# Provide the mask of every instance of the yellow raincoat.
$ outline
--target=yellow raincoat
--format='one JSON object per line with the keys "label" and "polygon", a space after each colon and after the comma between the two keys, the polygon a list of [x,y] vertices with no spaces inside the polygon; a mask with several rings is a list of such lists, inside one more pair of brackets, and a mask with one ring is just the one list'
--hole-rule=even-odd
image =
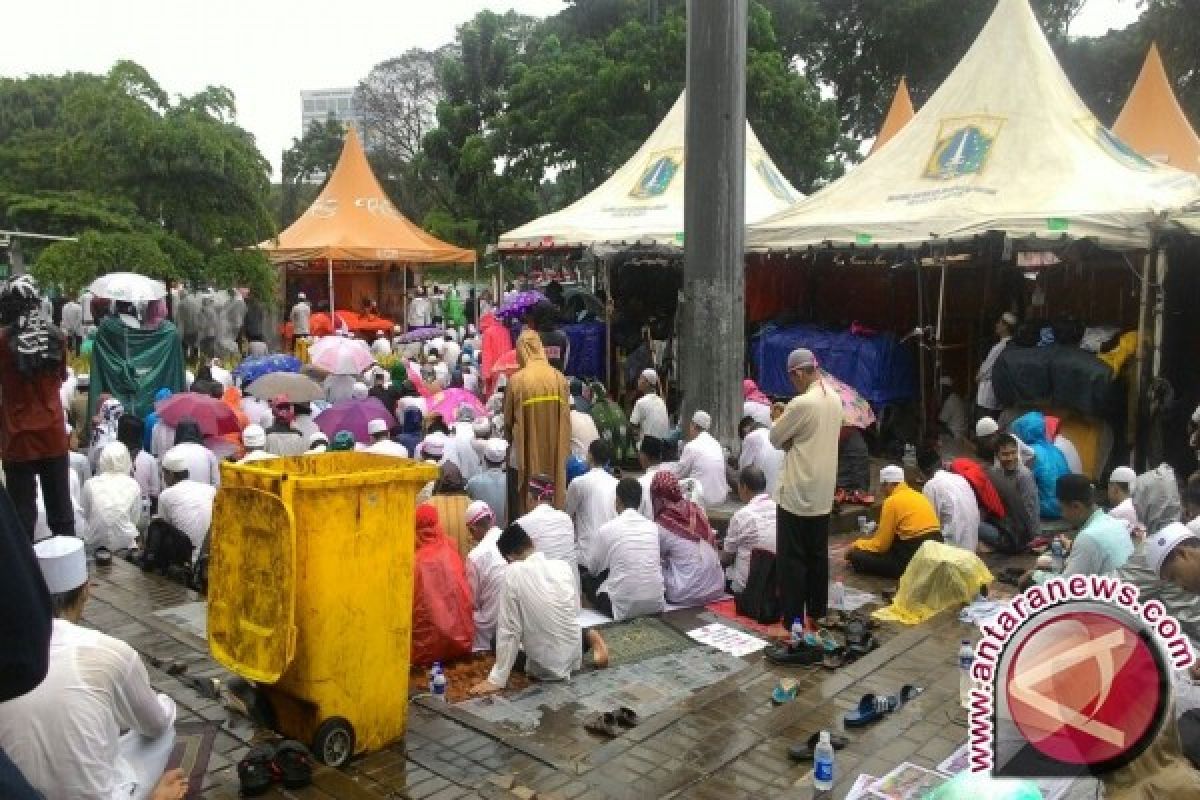
{"label": "yellow raincoat", "polygon": [[541,341],[536,332],[527,329],[518,338],[516,349],[519,369],[508,381],[504,402],[504,420],[515,454],[517,469],[518,504],[516,511],[510,510],[510,518],[516,518],[530,509],[527,484],[530,477],[542,474],[552,477],[556,484],[555,507],[561,509],[565,498],[566,482],[565,464],[569,454],[570,427],[570,399],[568,383],[564,375],[548,363]]}

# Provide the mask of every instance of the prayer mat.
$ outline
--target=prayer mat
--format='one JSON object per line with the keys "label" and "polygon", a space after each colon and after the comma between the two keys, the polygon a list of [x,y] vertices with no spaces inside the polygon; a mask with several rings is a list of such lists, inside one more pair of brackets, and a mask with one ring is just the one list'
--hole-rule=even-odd
{"label": "prayer mat", "polygon": [[609,652],[610,666],[628,665],[656,657],[678,653],[697,645],[694,641],[657,618],[641,617],[629,621],[617,622],[596,629],[604,639]]}
{"label": "prayer mat", "polygon": [[209,721],[197,721],[176,723],[176,738],[172,753],[168,761],[168,769],[180,768],[183,772],[189,787],[186,797],[190,800],[200,797],[217,733],[220,729],[220,724]]}
{"label": "prayer mat", "polygon": [[722,619],[716,621],[730,621],[738,627],[765,637],[775,639],[786,638],[789,634],[780,623],[765,625],[737,613],[734,599],[731,598],[708,604],[705,609]]}
{"label": "prayer mat", "polygon": [[[470,698],[470,689],[478,683],[486,679],[495,663],[495,653],[475,653],[471,657],[456,662],[443,664],[443,671],[447,679],[447,702],[458,703]],[[409,695],[427,694],[429,690],[429,670],[415,665],[410,671],[409,684]],[[526,688],[532,682],[525,674],[517,670],[513,670],[509,679],[508,688],[516,690]]]}

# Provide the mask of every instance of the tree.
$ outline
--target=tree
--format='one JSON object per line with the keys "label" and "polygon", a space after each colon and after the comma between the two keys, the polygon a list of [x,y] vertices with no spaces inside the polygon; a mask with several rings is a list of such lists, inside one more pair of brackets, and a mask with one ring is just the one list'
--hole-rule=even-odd
{"label": "tree", "polygon": [[452,47],[448,45],[434,51],[414,48],[397,57],[378,63],[359,84],[355,93],[355,104],[364,118],[365,136],[371,151],[386,153],[390,159],[400,162],[410,162],[419,154],[424,136],[436,125],[436,108],[443,95],[437,72],[440,61],[447,56]]}
{"label": "tree", "polygon": [[332,171],[342,150],[345,134],[343,124],[331,115],[324,121],[312,121],[300,139],[293,138],[291,147],[283,153],[281,164],[282,189],[280,210],[278,218],[280,229],[286,228],[303,212],[316,196],[319,189],[313,190],[310,182],[318,175],[322,176],[322,185]]}

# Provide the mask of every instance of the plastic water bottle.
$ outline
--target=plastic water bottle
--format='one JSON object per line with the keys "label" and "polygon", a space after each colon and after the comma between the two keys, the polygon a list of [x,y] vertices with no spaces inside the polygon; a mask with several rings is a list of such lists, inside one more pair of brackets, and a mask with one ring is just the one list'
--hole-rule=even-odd
{"label": "plastic water bottle", "polygon": [[1051,553],[1053,560],[1055,571],[1059,573],[1063,571],[1065,565],[1064,550],[1061,541],[1056,538],[1051,542]]}
{"label": "plastic water bottle", "polygon": [[835,609],[844,610],[845,602],[845,587],[843,582],[839,580],[834,582],[831,589],[829,599],[829,606]]}
{"label": "plastic water bottle", "polygon": [[857,518],[857,527],[860,534],[864,534],[867,532],[868,524],[868,517],[864,515],[859,515]]}
{"label": "plastic water bottle", "polygon": [[429,673],[429,694],[434,694],[435,679],[438,674],[444,672],[440,661],[435,661],[432,666]]}
{"label": "plastic water bottle", "polygon": [[433,679],[433,687],[432,692],[433,700],[444,703],[447,702],[447,679],[445,674],[440,668]]}
{"label": "plastic water bottle", "polygon": [[798,646],[804,641],[805,634],[803,617],[799,616],[794,619],[790,629],[791,641],[793,645]]}
{"label": "plastic water bottle", "polygon": [[974,652],[969,639],[962,639],[958,657],[960,673],[959,678],[959,695],[960,705],[965,708],[970,708],[970,692],[973,686],[973,680],[971,676],[971,670],[974,658]]}
{"label": "plastic water bottle", "polygon": [[830,739],[830,732],[826,730],[821,730],[818,743],[814,751],[813,785],[815,790],[826,791],[833,789],[834,779],[834,768],[835,752]]}

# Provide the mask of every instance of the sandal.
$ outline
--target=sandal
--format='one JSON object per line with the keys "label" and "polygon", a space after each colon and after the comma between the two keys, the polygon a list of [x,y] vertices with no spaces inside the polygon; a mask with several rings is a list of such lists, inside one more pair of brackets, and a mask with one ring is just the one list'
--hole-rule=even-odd
{"label": "sandal", "polygon": [[856,709],[846,713],[843,718],[844,724],[848,727],[862,727],[870,724],[897,710],[924,692],[922,688],[907,684],[901,688],[898,696],[880,696],[873,694],[863,695]]}
{"label": "sandal", "polygon": [[[804,743],[792,746],[788,751],[789,758],[798,762],[811,761],[814,757],[814,752],[819,740],[819,732],[814,732]],[[835,751],[843,750],[848,744],[848,739],[843,735],[836,733],[831,733],[830,738],[831,745]]]}
{"label": "sandal", "polygon": [[820,664],[823,658],[823,650],[818,647],[808,645],[803,641],[798,644],[782,644],[778,646],[766,648],[765,653],[767,660],[774,664],[793,666],[809,666]]}
{"label": "sandal", "polygon": [[251,748],[247,754],[237,763],[237,772],[242,796],[250,797],[263,795],[271,788],[273,777],[272,763],[275,753],[275,748],[268,744],[262,744]]}
{"label": "sandal", "polygon": [[861,639],[847,646],[847,653],[855,660],[877,649],[880,645],[879,640],[872,634],[868,633]]}
{"label": "sandal", "polygon": [[773,704],[778,705],[782,705],[795,699],[798,691],[798,684],[794,680],[787,678],[782,678],[773,690],[771,699]]}
{"label": "sandal", "polygon": [[313,761],[309,751],[301,744],[293,740],[286,740],[276,748],[271,764],[273,775],[277,777],[285,788],[292,789],[304,788],[312,783]]}
{"label": "sandal", "polygon": [[620,732],[615,714],[611,712],[597,712],[586,719],[584,723],[584,728],[589,732],[594,733],[612,738],[618,736]]}
{"label": "sandal", "polygon": [[835,670],[855,660],[857,656],[853,656],[844,648],[839,648],[832,651],[827,651],[824,655],[821,666],[826,669]]}
{"label": "sandal", "polygon": [[624,706],[615,710],[613,714],[619,727],[630,728],[637,727],[640,721],[638,715],[633,709]]}

